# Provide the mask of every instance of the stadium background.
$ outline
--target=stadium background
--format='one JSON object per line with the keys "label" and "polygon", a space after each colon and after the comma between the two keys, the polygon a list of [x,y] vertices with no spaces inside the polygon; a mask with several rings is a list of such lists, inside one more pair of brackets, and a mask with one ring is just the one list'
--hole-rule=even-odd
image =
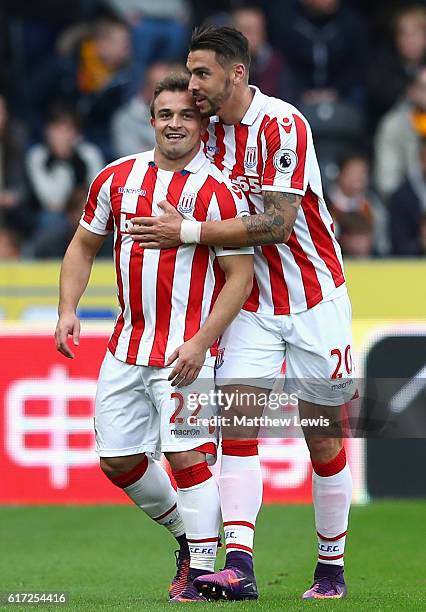
{"label": "stadium background", "polygon": [[[41,529],[44,514],[32,513],[27,529],[19,526],[28,504],[126,504],[128,499],[106,481],[97,468],[91,429],[96,378],[116,309],[113,269],[107,257],[96,263],[89,287],[79,307],[84,329],[76,360],[69,362],[55,352],[53,341],[60,259],[73,227],[69,213],[73,196],[82,204],[81,188],[88,182],[82,177],[81,159],[68,160],[75,182],[58,209],[49,208],[51,202],[37,191],[37,177],[31,174],[30,152],[37,143],[49,146],[44,130],[52,103],[82,119],[77,132],[93,145],[104,162],[120,154],[110,118],[143,90],[153,61],[181,62],[190,26],[207,18],[214,23],[227,23],[240,7],[257,5],[266,17],[267,35],[255,66],[255,79],[267,89],[279,81],[282,93],[310,112],[329,199],[344,246],[346,273],[353,306],[354,358],[361,379],[369,366],[374,376],[415,379],[420,397],[424,400],[426,316],[426,271],[423,203],[405,247],[397,242],[405,221],[413,212],[404,195],[405,175],[391,194],[377,176],[382,151],[378,134],[385,115],[402,99],[407,101],[408,83],[424,68],[426,41],[421,55],[407,67],[397,46],[394,27],[396,11],[409,5],[404,2],[381,2],[312,0],[314,4],[333,7],[315,23],[330,19],[348,43],[366,75],[351,80],[351,63],[344,49],[337,51],[341,65],[329,70],[330,82],[316,83],[316,66],[310,66],[312,79],[300,84],[297,78],[302,54],[293,53],[276,42],[283,4],[292,20],[311,0],[278,2],[193,2],[158,0],[152,8],[141,0],[142,13],[149,13],[144,23],[153,29],[138,36],[151,45],[151,55],[138,55],[140,74],[132,58],[139,54],[137,24],[128,19],[132,3],[111,1],[83,0],[76,2],[39,2],[31,8],[24,2],[3,2],[0,11],[0,111],[7,104],[6,119],[0,118],[0,504],[13,507],[0,509],[5,543],[7,532],[31,539],[31,530]],[[354,502],[370,507],[372,526],[404,516],[415,526],[426,513],[424,421],[412,414],[409,402],[404,415],[406,440],[347,440],[347,449],[354,476]],[[307,451],[301,439],[264,440],[261,447],[266,503],[310,503],[310,475]],[[86,73],[94,82],[74,84],[73,62],[63,61],[70,44],[91,37],[93,23],[119,19],[131,36],[128,56],[114,66],[101,65],[90,56]],[[364,183],[343,199],[342,159],[362,159]],[[393,97],[379,103],[374,82],[385,84],[394,75]],[[39,574],[24,556],[32,587],[42,587],[43,574]],[[425,108],[416,107],[418,121],[413,131],[420,148],[424,135],[421,120]],[[379,346],[387,351],[393,374],[382,372]],[[380,506],[379,498],[407,498],[406,506]],[[54,80],[62,69],[61,96],[42,77],[47,74]],[[16,138],[14,165],[4,163],[11,151],[5,132]],[[270,510],[271,527],[264,537],[278,533],[279,517]],[[164,35],[181,43],[174,49],[165,50]],[[281,60],[261,65],[271,48]],[[97,522],[89,507],[80,516],[89,524]],[[355,208],[339,210],[339,202],[353,199]],[[416,568],[424,567],[406,541],[405,553],[414,555]],[[422,16],[423,37],[425,28],[424,2],[415,5]],[[349,82],[341,86],[337,72],[346,71]],[[0,589],[26,583],[10,579]],[[392,58],[389,77],[383,58]],[[326,131],[324,116],[337,128]],[[117,118],[118,131],[126,141],[123,125]],[[424,609],[424,598],[410,609]],[[85,55],[80,47],[80,70]],[[119,85],[107,88],[115,77]],[[355,130],[342,129],[346,122]],[[78,523],[69,532],[77,534]],[[297,514],[289,514],[294,525]]]}

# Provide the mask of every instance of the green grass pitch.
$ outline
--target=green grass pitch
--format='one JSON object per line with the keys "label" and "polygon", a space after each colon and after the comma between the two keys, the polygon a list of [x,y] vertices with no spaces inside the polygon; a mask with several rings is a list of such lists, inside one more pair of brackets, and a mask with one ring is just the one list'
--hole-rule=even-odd
{"label": "green grass pitch", "polygon": [[[68,591],[71,601],[65,610],[147,610],[155,612],[171,609],[167,599],[167,586],[174,572],[173,541],[169,534],[146,518],[142,512],[130,506],[73,507],[0,507],[0,591]],[[352,510],[346,560],[346,573],[349,589],[348,600],[305,602],[299,601],[300,594],[309,586],[315,558],[315,541],[313,531],[313,509],[308,506],[267,506],[262,509],[256,534],[256,554],[255,561],[261,597],[258,602],[193,604],[197,610],[251,610],[255,611],[323,609],[332,610],[405,610],[409,611],[426,610],[426,501],[406,502],[374,502]],[[8,605],[1,608],[12,610],[32,610],[35,606]],[[42,605],[38,609],[57,610],[65,607]],[[223,549],[219,556],[219,566],[224,556]]]}

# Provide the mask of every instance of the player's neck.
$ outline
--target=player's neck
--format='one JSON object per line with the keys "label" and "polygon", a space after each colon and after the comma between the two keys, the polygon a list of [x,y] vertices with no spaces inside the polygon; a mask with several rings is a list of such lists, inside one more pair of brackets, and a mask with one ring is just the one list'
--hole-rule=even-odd
{"label": "player's neck", "polygon": [[254,91],[247,85],[245,85],[240,88],[235,90],[233,94],[220,110],[218,114],[223,123],[230,125],[238,124],[242,120],[251,104],[254,96]]}
{"label": "player's neck", "polygon": [[162,170],[173,172],[178,172],[183,170],[194,158],[198,154],[200,146],[198,143],[197,146],[185,155],[177,159],[172,159],[168,158],[162,153],[158,147],[155,147],[154,152],[154,161],[158,168]]}

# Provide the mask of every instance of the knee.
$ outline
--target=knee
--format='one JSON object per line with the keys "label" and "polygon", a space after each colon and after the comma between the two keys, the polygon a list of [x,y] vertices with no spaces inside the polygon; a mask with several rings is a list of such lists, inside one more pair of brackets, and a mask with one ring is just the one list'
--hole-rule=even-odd
{"label": "knee", "polygon": [[171,468],[173,472],[180,471],[198,464],[206,461],[206,457],[204,453],[198,451],[190,450],[189,451],[165,453],[166,457],[170,464]]}
{"label": "knee", "polygon": [[313,437],[306,440],[310,452],[311,460],[320,463],[326,463],[334,459],[340,451],[343,445],[342,439],[338,438],[331,438]]}
{"label": "knee", "polygon": [[118,457],[100,457],[100,468],[109,479],[113,479],[129,472],[144,459],[145,455],[143,454]]}

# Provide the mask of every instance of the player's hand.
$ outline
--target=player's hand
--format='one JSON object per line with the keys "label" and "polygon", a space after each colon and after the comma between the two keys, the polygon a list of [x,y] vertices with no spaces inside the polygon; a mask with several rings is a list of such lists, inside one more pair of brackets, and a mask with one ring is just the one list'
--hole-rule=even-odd
{"label": "player's hand", "polygon": [[55,331],[55,337],[56,347],[58,351],[68,358],[74,358],[74,354],[70,349],[67,342],[68,336],[72,336],[74,346],[78,346],[79,344],[81,325],[80,327],[80,322],[75,313],[67,313],[60,316]]}
{"label": "player's hand", "polygon": [[139,242],[144,248],[153,249],[162,249],[175,247],[181,245],[180,235],[181,225],[183,217],[180,214],[173,206],[166,201],[162,201],[158,205],[164,212],[162,215],[149,217],[136,217],[132,218],[133,228],[130,232],[130,236],[135,242]]}
{"label": "player's hand", "polygon": [[182,387],[192,384],[196,379],[204,363],[206,356],[207,348],[194,338],[192,338],[176,349],[169,358],[166,364],[166,368],[177,360],[177,361],[168,379],[173,386]]}

